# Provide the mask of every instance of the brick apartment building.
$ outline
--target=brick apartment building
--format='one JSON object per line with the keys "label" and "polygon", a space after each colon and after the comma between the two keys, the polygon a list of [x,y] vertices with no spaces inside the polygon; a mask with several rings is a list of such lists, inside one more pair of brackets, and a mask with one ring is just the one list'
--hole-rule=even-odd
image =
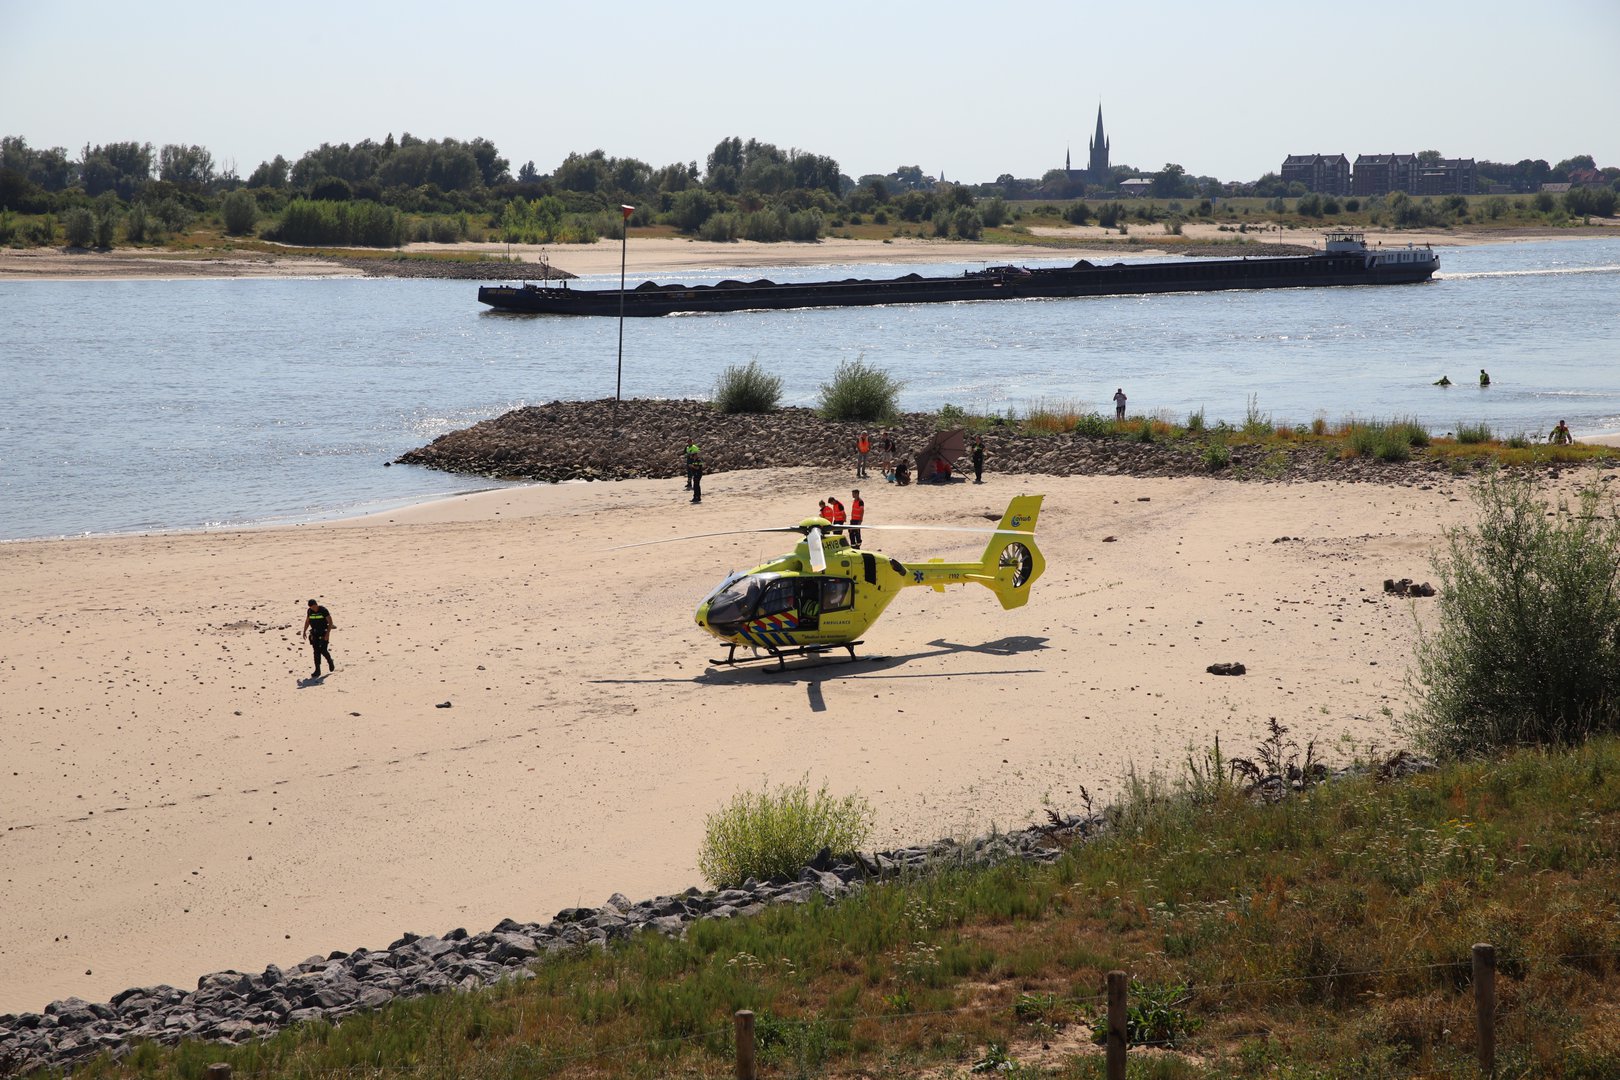
{"label": "brick apartment building", "polygon": [[1310,191],[1324,194],[1347,195],[1351,193],[1351,166],[1344,154],[1331,155],[1305,154],[1288,156],[1282,165],[1281,178],[1285,183],[1300,182]]}

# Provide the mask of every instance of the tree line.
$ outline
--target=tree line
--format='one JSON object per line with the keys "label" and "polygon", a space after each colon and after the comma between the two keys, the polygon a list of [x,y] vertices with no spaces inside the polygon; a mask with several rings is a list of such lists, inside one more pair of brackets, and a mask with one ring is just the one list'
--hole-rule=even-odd
{"label": "tree line", "polygon": [[[1056,169],[1035,180],[1004,175],[987,184],[949,183],[913,165],[851,179],[833,157],[738,137],[722,138],[704,159],[655,166],[635,158],[573,152],[547,173],[530,160],[515,170],[489,139],[425,139],[407,134],[353,143],[324,143],[291,161],[278,154],[242,177],[203,146],[130,142],[85,145],[76,156],[61,147],[34,149],[19,135],[0,138],[0,243],[54,243],[58,234],[75,246],[107,246],[120,235],[130,243],[154,242],[189,228],[201,215],[213,215],[230,235],[257,234],[291,243],[393,246],[412,240],[446,241],[490,234],[514,242],[582,242],[621,234],[620,205],[635,206],[632,226],[665,225],[682,234],[711,240],[812,241],[845,224],[912,225],[933,235],[972,239],[1014,217],[1010,204],[1022,200],[1108,199],[1123,178],[1149,178],[1149,194],[1158,199],[1216,199],[1251,194],[1277,199],[1300,196],[1272,174],[1249,186],[1191,174],[1173,162],[1152,173],[1117,165],[1101,183],[1084,172]],[[1537,177],[1620,178],[1618,169],[1597,170],[1591,156],[1578,156],[1553,165],[1527,161],[1511,168],[1516,182]],[[1605,214],[1599,190],[1566,209],[1569,214]],[[1320,200],[1299,210],[1310,218],[1338,212]],[[1105,226],[1124,215],[1104,205],[1096,214]],[[1092,213],[1071,205],[1066,215],[1082,224]],[[1478,175],[1496,177],[1500,167],[1482,161]]]}

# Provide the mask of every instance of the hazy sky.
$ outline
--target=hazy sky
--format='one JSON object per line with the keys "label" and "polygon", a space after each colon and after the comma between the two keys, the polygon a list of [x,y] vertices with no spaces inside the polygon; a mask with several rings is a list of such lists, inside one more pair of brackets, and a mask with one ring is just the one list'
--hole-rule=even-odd
{"label": "hazy sky", "polygon": [[1194,174],[1245,180],[1279,168],[1285,154],[1418,152],[1504,161],[1592,154],[1600,165],[1620,165],[1620,0],[1366,2],[1327,6],[1245,0],[1136,3],[844,3],[588,3],[563,1],[454,3],[281,0],[275,4],[0,0],[0,134],[23,135],[34,148],[127,140],[202,145],[244,175],[277,152],[292,160],[317,145],[397,135],[491,139],[516,169],[528,159],[548,173],[572,150],[639,158],[653,165],[704,160],[719,139],[734,135],[834,157],[851,177],[913,164],[956,181],[1035,176],[1062,164],[1066,147],[1082,166],[1100,102],[1115,161],[1153,170],[1175,161]]}

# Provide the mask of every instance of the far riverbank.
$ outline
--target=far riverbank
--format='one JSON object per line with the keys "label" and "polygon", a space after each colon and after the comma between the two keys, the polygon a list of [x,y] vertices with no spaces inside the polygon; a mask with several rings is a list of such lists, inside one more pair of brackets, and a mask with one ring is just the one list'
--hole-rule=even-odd
{"label": "far riverbank", "polygon": [[[1029,245],[895,237],[881,240],[829,238],[813,243],[712,242],[675,238],[630,236],[628,246],[606,239],[583,245],[509,245],[498,243],[414,244],[365,258],[237,248],[172,251],[145,248],[87,251],[50,248],[0,250],[0,280],[38,280],[299,277],[426,276],[483,279],[535,278],[542,261],[569,275],[618,274],[622,254],[629,274],[639,275],[711,267],[739,268],[811,266],[826,264],[904,264],[961,261],[1021,262],[1064,258],[1171,257],[1178,254],[1262,254],[1308,248],[1320,243],[1321,228],[1238,234],[1207,224],[1187,223],[1180,237],[1167,237],[1161,225],[1135,225],[1126,236],[1094,226],[1034,229]],[[1370,241],[1387,245],[1472,246],[1482,244],[1620,236],[1619,224],[1556,229],[1415,231],[1367,230]],[[471,254],[515,262],[520,266],[432,258]]]}

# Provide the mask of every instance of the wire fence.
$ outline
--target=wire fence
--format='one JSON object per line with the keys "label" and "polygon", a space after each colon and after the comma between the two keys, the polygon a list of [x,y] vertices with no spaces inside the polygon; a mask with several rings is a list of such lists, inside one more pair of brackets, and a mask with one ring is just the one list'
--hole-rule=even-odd
{"label": "wire fence", "polygon": [[[1495,1075],[1495,971],[1503,965],[1527,968],[1535,965],[1600,960],[1620,960],[1620,949],[1567,954],[1497,955],[1489,944],[1480,944],[1466,960],[1221,982],[1215,989],[1223,993],[1246,988],[1468,969],[1473,987],[1477,1065],[1482,1075]],[[543,1046],[535,1047],[534,1069],[553,1071],[650,1052],[668,1054],[684,1045],[708,1042],[724,1043],[735,1057],[735,1075],[744,1080],[757,1078],[758,1038],[753,1011],[741,1010],[728,1023],[688,1034],[657,1037],[569,1052],[546,1052]],[[1128,1037],[1130,982],[1124,971],[1109,974],[1107,991],[1092,995],[1030,995],[1030,1011],[1107,1009],[1088,1018],[1095,1031],[1103,1031],[1109,1078],[1124,1078],[1126,1057],[1131,1050],[1180,1051],[1192,1044],[1189,1033],[1159,1039]],[[1017,1004],[987,1001],[934,1010],[843,1013],[824,1017],[766,1018],[775,1039],[781,1032],[834,1025],[911,1023],[947,1017],[1016,1011]],[[445,1061],[382,1065],[298,1066],[295,1073],[311,1080],[433,1074],[455,1076],[458,1067]],[[285,1075],[286,1069],[243,1070],[220,1064],[208,1067],[209,1080]],[[1226,1046],[1272,1037],[1273,1030],[1262,1028],[1247,1032],[1222,1032],[1218,1038]],[[1445,1068],[1403,1070],[1400,1075],[1415,1078],[1458,1075],[1456,1065]]]}

